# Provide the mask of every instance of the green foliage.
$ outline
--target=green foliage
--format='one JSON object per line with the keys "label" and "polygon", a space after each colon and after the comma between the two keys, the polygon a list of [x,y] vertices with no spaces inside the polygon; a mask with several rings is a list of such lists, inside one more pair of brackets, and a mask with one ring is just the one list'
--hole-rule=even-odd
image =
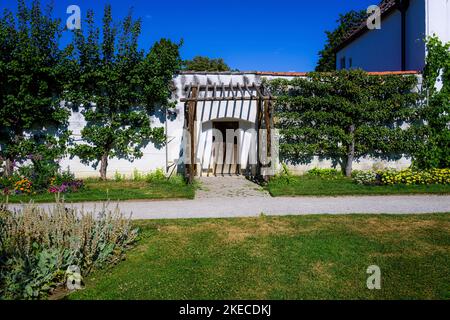
{"label": "green foliage", "polygon": [[340,15],[338,21],[337,19],[338,26],[335,30],[331,31],[326,31],[327,40],[325,45],[323,49],[319,52],[319,59],[315,71],[320,72],[328,72],[336,70],[336,57],[335,53],[336,49],[342,42],[349,33],[357,27],[359,27],[366,17],[367,15],[365,11],[353,11],[353,10],[345,14]]}
{"label": "green foliage", "polygon": [[[169,102],[172,93],[171,82],[174,76],[182,67],[182,61],[180,57],[179,49],[183,43],[176,44],[167,39],[162,39],[155,43],[141,64],[139,72],[142,80],[143,89],[145,104],[149,109],[159,106],[174,107],[174,103]],[[162,135],[154,139],[159,141],[164,137]],[[154,132],[155,135],[162,132]]]}
{"label": "green foliage", "polygon": [[5,9],[0,19],[0,157],[5,160],[5,175],[11,175],[15,164],[22,162],[31,155],[42,154],[46,157],[56,158],[63,155],[68,137],[67,124],[69,111],[60,106],[64,77],[67,71],[66,57],[65,52],[59,49],[58,42],[61,35],[61,21],[51,18],[52,6],[43,11],[38,0],[32,2],[31,7],[27,7],[24,0],[18,0],[16,18],[10,10]]}
{"label": "green foliage", "polygon": [[450,184],[450,169],[433,169],[425,170],[407,169],[399,171],[392,169],[386,169],[388,170],[368,171],[359,171],[354,173],[353,179],[357,184],[374,185],[431,185],[435,184],[446,185]]}
{"label": "green foliage", "polygon": [[376,172],[372,171],[354,171],[352,175],[352,177],[355,183],[362,185],[372,185],[377,183],[377,180],[378,176]]}
{"label": "green foliage", "polygon": [[150,183],[159,182],[165,181],[168,180],[163,170],[162,169],[158,169],[153,172],[148,174],[146,177],[146,181]]}
{"label": "green foliage", "polygon": [[40,161],[34,161],[29,165],[24,165],[19,168],[19,170],[9,177],[0,177],[0,193],[17,196],[24,194],[36,196],[36,194],[49,192],[52,193],[58,193],[77,192],[83,189],[84,185],[83,180],[76,180],[74,174],[68,169],[64,171],[60,172],[58,165],[53,162]]}
{"label": "green foliage", "polygon": [[212,72],[216,71],[220,72],[227,71],[231,71],[230,67],[226,64],[222,58],[213,59],[206,57],[201,56],[197,56],[190,60],[185,60],[183,63],[183,69],[189,71],[208,71]]}
{"label": "green foliage", "polygon": [[58,170],[59,166],[51,161],[34,161],[33,164],[22,166],[18,170],[20,175],[29,179],[33,182],[33,186],[35,190],[41,191],[46,190],[49,186],[51,182],[52,178],[56,177],[58,174]]}
{"label": "green foliage", "polygon": [[105,208],[99,215],[67,209],[63,203],[57,203],[48,212],[31,204],[23,206],[18,212],[8,212],[4,208],[0,210],[6,212],[1,214],[0,233],[0,299],[31,299],[46,298],[49,290],[65,282],[65,271],[69,265],[78,265],[84,277],[93,269],[107,266],[120,260],[128,247],[136,240],[137,230],[132,228],[129,220],[122,217],[118,210],[110,211]]}
{"label": "green foliage", "polygon": [[[163,169],[159,168],[154,171],[146,174],[140,172],[136,169],[134,169],[131,178],[127,181],[139,182],[145,182],[149,183],[153,185],[157,184],[170,186],[171,185],[175,185],[179,184],[179,185],[184,187],[185,183],[183,175],[175,175],[170,177],[167,177]],[[120,173],[116,171],[114,180],[117,182],[124,182],[128,180],[125,175],[121,175]]]}
{"label": "green foliage", "polygon": [[126,180],[126,176],[121,174],[116,170],[115,172],[114,179],[115,182],[122,182]]}
{"label": "green foliage", "polygon": [[307,175],[320,177],[320,178],[331,179],[342,176],[342,173],[339,171],[335,169],[325,169],[316,168],[309,170],[307,173]]}
{"label": "green foliage", "polygon": [[134,21],[130,12],[120,24],[120,29],[113,23],[111,7],[106,5],[103,18],[102,41],[99,40],[100,30],[94,25],[94,13],[89,10],[83,31],[76,31],[74,37],[72,62],[76,71],[67,87],[67,102],[80,109],[87,123],[81,133],[84,143],[75,145],[71,154],[78,156],[85,163],[92,164],[95,168],[100,163],[100,174],[102,179],[106,179],[108,159],[114,157],[132,160],[142,157],[142,149],[151,141],[158,145],[164,143],[164,128],[151,128],[150,115],[160,108],[171,107],[169,101],[171,80],[175,72],[180,68],[181,62],[178,51],[179,46],[164,39],[154,45],[146,57],[138,47],[138,40],[141,30],[141,20]]}
{"label": "green foliage", "polygon": [[269,82],[269,89],[277,98],[275,108],[276,125],[280,130],[280,156],[282,160],[294,163],[309,163],[314,156],[333,160],[334,164],[339,165],[344,169],[347,176],[351,175],[352,163],[365,156],[371,156],[389,159],[399,157],[410,150],[413,143],[409,137],[410,132],[401,128],[416,115],[418,94],[411,91],[417,83],[416,76],[373,76],[361,70],[344,70],[328,73],[311,73],[305,78],[297,78],[292,80],[278,79]]}
{"label": "green foliage", "polygon": [[[426,95],[424,103],[419,114],[419,120],[412,129],[415,130],[416,144],[413,161],[414,165],[418,168],[424,169],[435,168],[446,168],[450,167],[450,130],[449,126],[450,120],[450,43],[444,44],[436,37],[430,37],[427,42],[427,54],[426,65],[423,75],[423,84]],[[438,90],[437,86],[442,87]]]}
{"label": "green foliage", "polygon": [[133,181],[137,182],[139,181],[143,181],[144,179],[144,175],[141,173],[135,168],[133,171],[132,178]]}
{"label": "green foliage", "polygon": [[381,184],[390,185],[400,184],[413,185],[417,185],[446,184],[450,184],[450,169],[441,169],[419,170],[407,169],[401,171],[391,170],[387,170],[379,172],[378,173]]}
{"label": "green foliage", "polygon": [[281,163],[282,168],[280,172],[271,179],[270,181],[277,181],[277,183],[284,184],[290,184],[291,182],[294,178],[294,176],[290,170],[286,163]]}

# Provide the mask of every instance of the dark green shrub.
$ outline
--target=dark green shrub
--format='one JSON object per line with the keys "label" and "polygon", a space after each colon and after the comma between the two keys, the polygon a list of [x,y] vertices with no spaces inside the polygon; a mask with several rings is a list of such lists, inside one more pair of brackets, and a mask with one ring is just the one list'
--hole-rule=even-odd
{"label": "dark green shrub", "polygon": [[27,178],[32,181],[34,190],[39,191],[46,191],[50,184],[52,179],[57,176],[59,167],[58,164],[52,161],[38,160],[29,165],[21,166],[19,169],[19,174],[22,176]]}

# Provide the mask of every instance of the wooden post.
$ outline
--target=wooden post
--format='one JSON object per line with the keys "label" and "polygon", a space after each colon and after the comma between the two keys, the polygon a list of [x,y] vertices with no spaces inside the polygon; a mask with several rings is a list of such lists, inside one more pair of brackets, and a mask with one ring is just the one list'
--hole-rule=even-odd
{"label": "wooden post", "polygon": [[[192,100],[189,104],[189,115],[188,130],[190,137],[190,154],[189,177],[189,183],[192,183],[195,175],[195,154],[196,150],[195,141],[196,133],[195,126],[196,116],[197,102]],[[197,87],[192,87],[192,98],[196,98],[198,93]]]}
{"label": "wooden post", "polygon": [[259,176],[261,171],[260,168],[261,164],[260,163],[260,151],[261,153],[260,146],[260,132],[259,132],[262,126],[262,115],[263,101],[260,97],[257,102],[257,109],[256,130],[256,149],[257,147],[256,154],[256,169],[255,176]]}
{"label": "wooden post", "polygon": [[267,99],[264,103],[265,108],[264,109],[265,122],[266,132],[267,152],[267,156],[270,156],[271,154],[271,120],[270,107],[270,103]]}

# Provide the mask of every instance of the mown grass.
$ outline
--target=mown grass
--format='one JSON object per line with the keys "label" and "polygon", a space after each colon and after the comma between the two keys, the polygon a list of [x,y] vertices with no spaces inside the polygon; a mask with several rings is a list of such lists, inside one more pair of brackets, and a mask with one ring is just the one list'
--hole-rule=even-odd
{"label": "mown grass", "polygon": [[342,177],[336,177],[332,179],[306,175],[304,176],[291,176],[288,183],[286,179],[280,178],[275,178],[269,181],[266,187],[272,196],[329,196],[352,195],[379,195],[412,194],[450,194],[450,185],[407,185],[379,186],[359,185],[353,182],[350,178]]}
{"label": "mown grass", "polygon": [[[67,202],[102,201],[113,200],[111,201],[133,200],[172,199],[177,198],[194,199],[196,186],[187,184],[179,179],[175,180],[168,180],[151,182],[141,181],[102,181],[94,179],[89,179],[85,181],[85,188],[75,193],[69,193],[61,195]],[[37,203],[50,202],[55,202],[55,195],[48,193],[43,193],[29,196],[25,195],[14,195],[9,197],[8,202],[13,203],[28,202],[32,200]],[[5,202],[6,198],[3,194],[0,198],[0,203]]]}
{"label": "mown grass", "polygon": [[[136,247],[130,251],[125,261],[112,268],[96,272],[85,280],[86,289],[69,295],[68,299],[450,299],[450,214],[395,216],[387,215],[372,216],[364,215],[275,217],[162,221],[140,221],[135,223],[141,228],[142,238]],[[366,286],[367,276],[366,271],[369,265],[377,265],[382,269],[382,290],[368,290]]]}

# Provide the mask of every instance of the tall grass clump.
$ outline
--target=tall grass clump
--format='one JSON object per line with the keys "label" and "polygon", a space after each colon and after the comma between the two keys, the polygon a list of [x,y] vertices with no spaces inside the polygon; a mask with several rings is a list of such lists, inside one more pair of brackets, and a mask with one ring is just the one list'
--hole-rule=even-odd
{"label": "tall grass clump", "polygon": [[116,262],[123,258],[124,252],[137,239],[137,230],[132,228],[130,219],[123,216],[117,207],[113,210],[109,210],[106,204],[96,213],[66,207],[64,203],[58,202],[47,210],[40,208],[32,203],[23,205],[21,209],[12,211],[5,206],[0,206],[0,299],[38,299],[47,297],[51,290],[65,283],[66,271],[69,266],[74,265],[78,266],[83,277],[90,273],[94,268],[99,268]]}

